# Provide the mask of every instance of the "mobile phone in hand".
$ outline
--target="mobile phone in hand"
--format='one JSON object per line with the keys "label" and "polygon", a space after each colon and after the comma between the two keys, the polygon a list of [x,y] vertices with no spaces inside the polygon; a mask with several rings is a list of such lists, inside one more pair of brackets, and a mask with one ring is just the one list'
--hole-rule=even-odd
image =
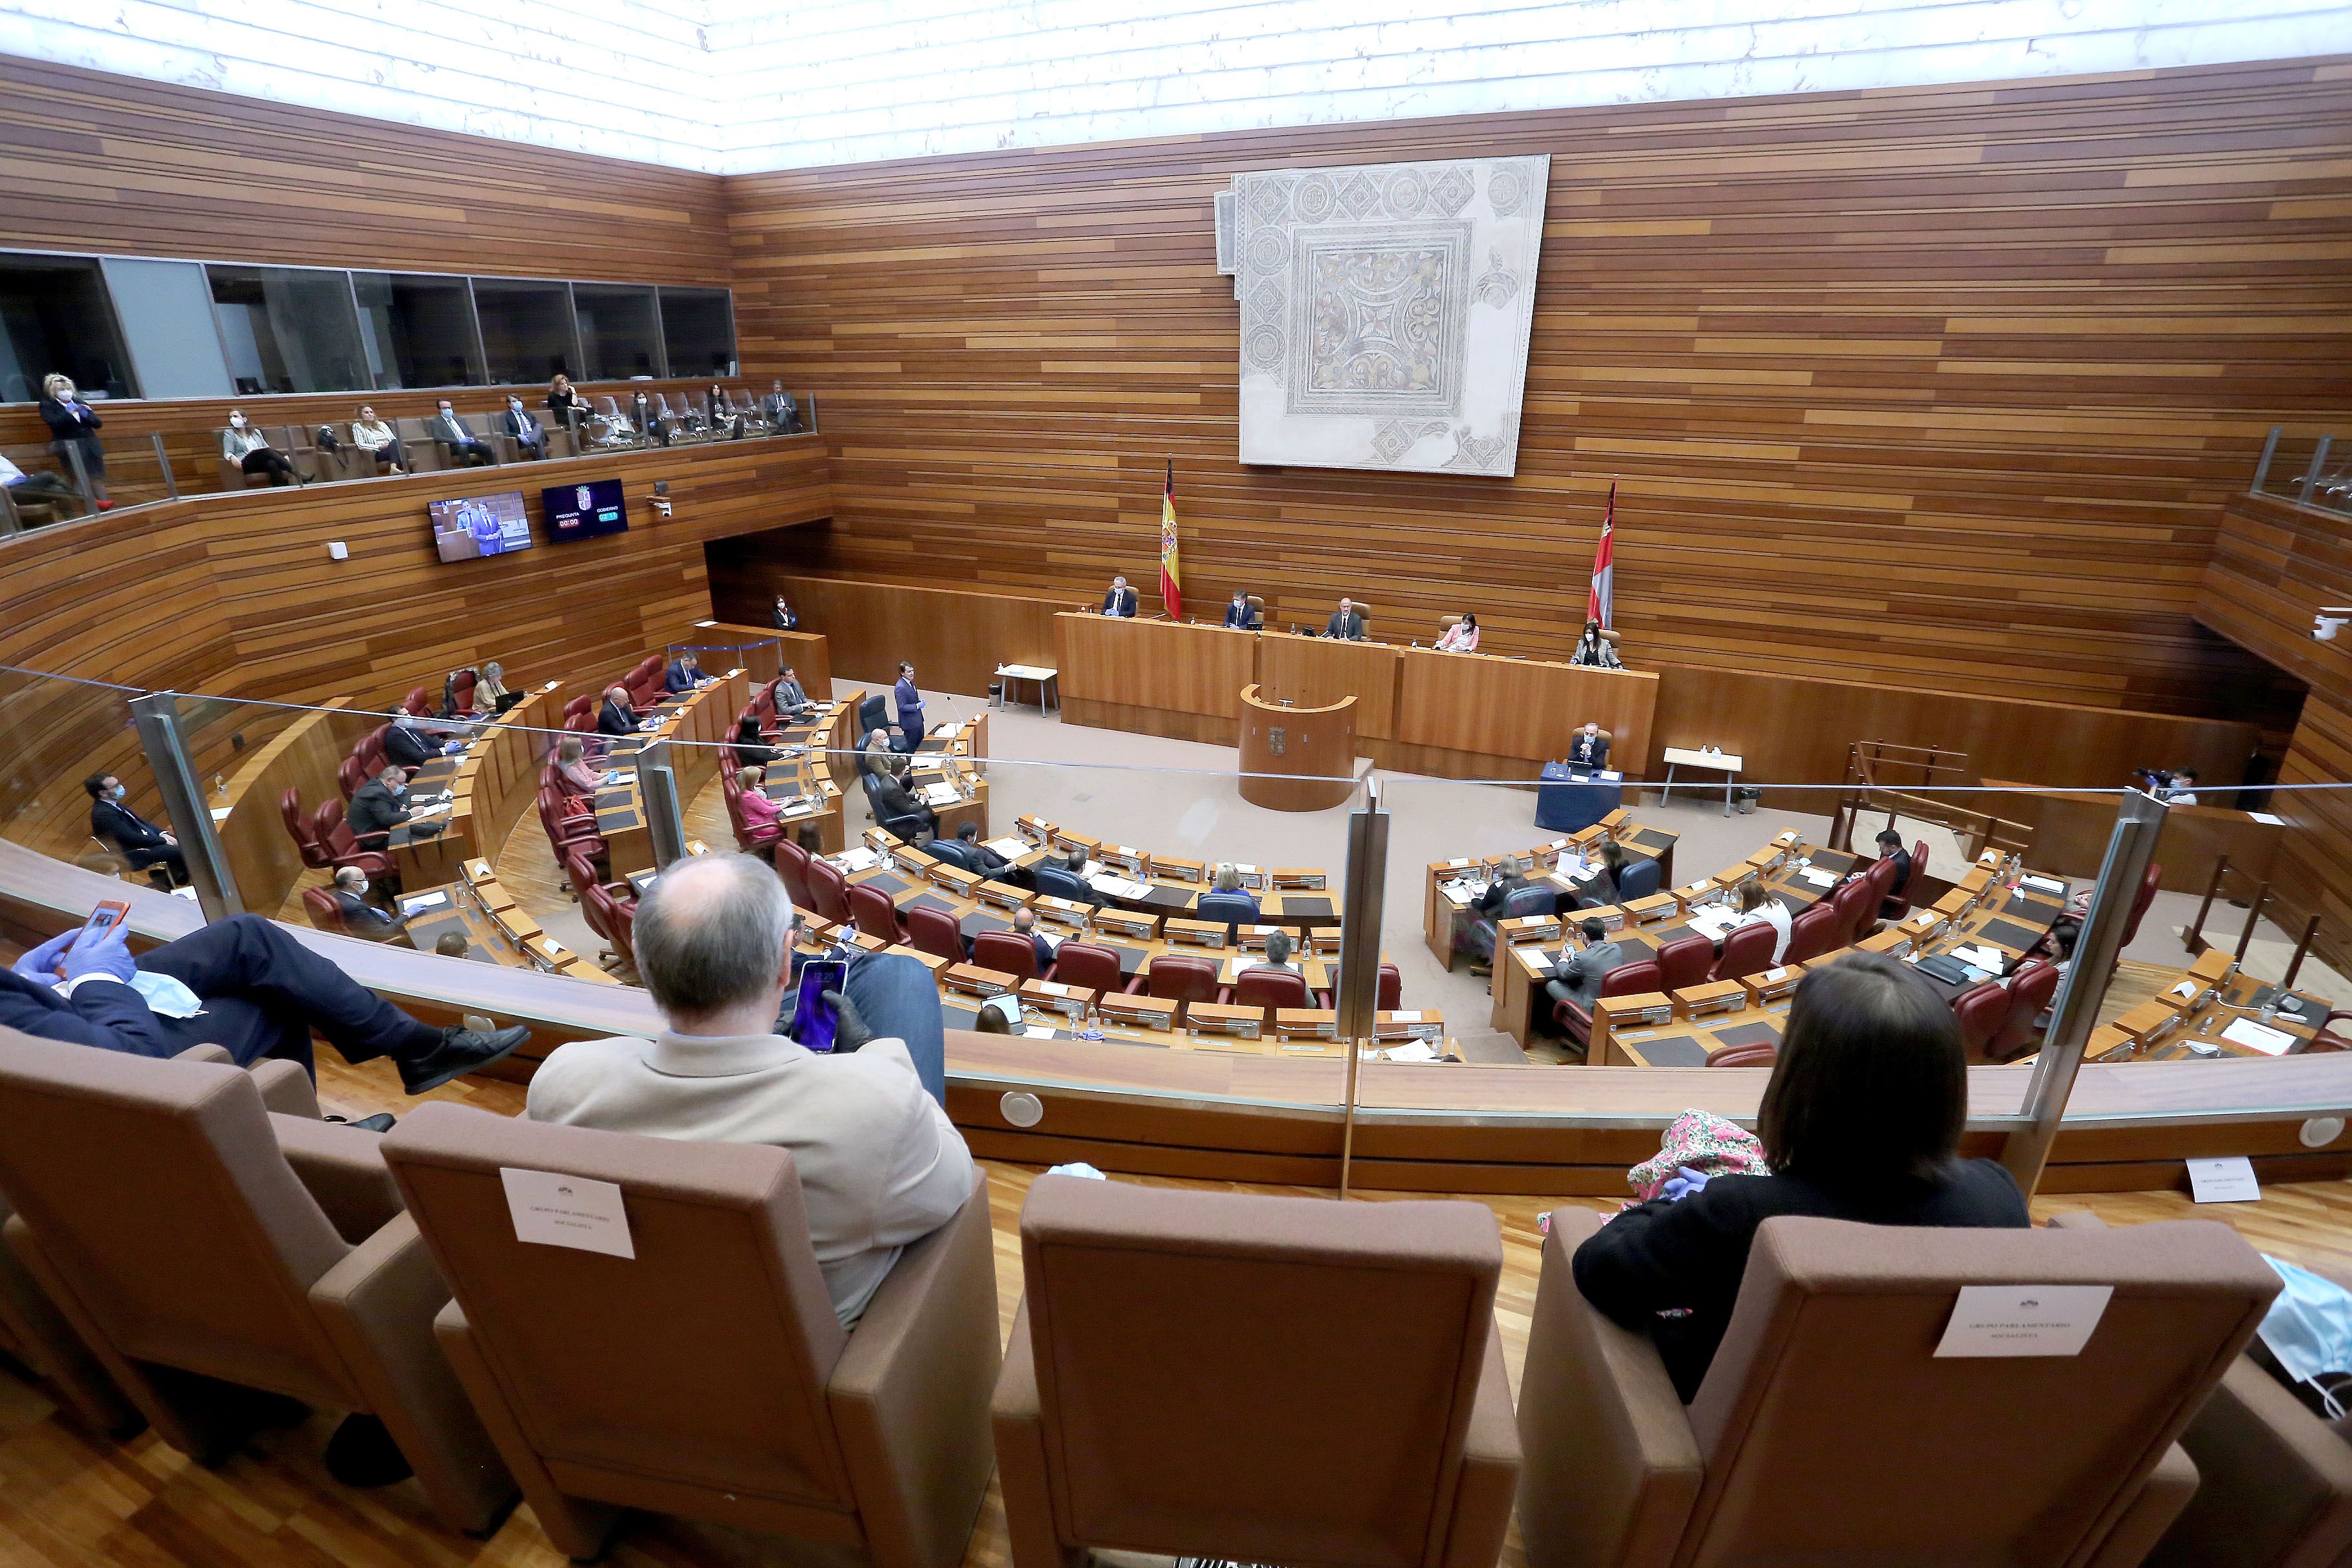
{"label": "mobile phone in hand", "polygon": [[810,1051],[829,1053],[835,1047],[838,1022],[837,1006],[824,997],[827,991],[839,992],[845,981],[846,962],[822,958],[803,963],[799,977],[797,1002],[789,1033],[793,1040]]}
{"label": "mobile phone in hand", "polygon": [[126,920],[130,911],[127,902],[110,900],[99,902],[78,937],[77,942],[101,936]]}

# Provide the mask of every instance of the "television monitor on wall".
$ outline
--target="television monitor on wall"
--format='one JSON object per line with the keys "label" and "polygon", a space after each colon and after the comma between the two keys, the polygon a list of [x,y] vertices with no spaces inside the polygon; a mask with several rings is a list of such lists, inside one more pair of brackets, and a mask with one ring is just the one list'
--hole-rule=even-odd
{"label": "television monitor on wall", "polygon": [[616,479],[605,479],[547,489],[542,491],[543,526],[551,542],[568,542],[625,531],[628,528],[622,483]]}
{"label": "television monitor on wall", "polygon": [[530,530],[522,491],[517,490],[490,495],[436,500],[427,504],[439,560],[450,562],[502,554],[530,548],[534,542]]}

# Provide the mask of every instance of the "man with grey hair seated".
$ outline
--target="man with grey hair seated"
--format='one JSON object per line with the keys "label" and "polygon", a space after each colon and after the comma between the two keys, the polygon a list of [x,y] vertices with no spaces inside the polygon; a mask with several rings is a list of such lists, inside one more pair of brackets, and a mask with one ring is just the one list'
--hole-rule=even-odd
{"label": "man with grey hair seated", "polygon": [[567,1044],[550,1055],[530,1083],[526,1114],[537,1121],[694,1141],[763,1142],[793,1153],[817,1259],[842,1324],[853,1325],[903,1249],[950,1219],[971,1194],[975,1165],[943,1108],[943,1029],[936,989],[921,964],[903,952],[863,953],[851,962],[839,1000],[840,1035],[832,1054],[814,1053],[779,1032],[793,976],[791,900],[772,868],[745,854],[692,856],[669,867],[641,900],[634,923],[636,968],[669,1026],[656,1039],[625,1037]]}

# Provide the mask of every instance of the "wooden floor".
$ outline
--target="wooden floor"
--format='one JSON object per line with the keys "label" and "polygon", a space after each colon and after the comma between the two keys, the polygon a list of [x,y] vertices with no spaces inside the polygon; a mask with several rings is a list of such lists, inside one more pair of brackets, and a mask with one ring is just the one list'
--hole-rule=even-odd
{"label": "wooden floor", "polygon": [[[374,1491],[352,1491],[328,1479],[320,1461],[331,1418],[267,1434],[218,1470],[198,1468],[149,1435],[121,1446],[90,1438],[59,1417],[37,1387],[0,1362],[0,1563],[11,1568],[105,1564],[127,1568],[358,1565],[472,1564],[558,1568],[564,1561],[520,1508],[488,1542],[453,1535],[432,1521],[413,1482]],[[2270,1188],[2259,1204],[2197,1208],[2174,1193],[2070,1197],[2035,1203],[2036,1216],[2086,1208],[2118,1225],[2200,1214],[2232,1224],[2261,1249],[2314,1266],[2352,1271],[2352,1182]],[[633,1568],[773,1568],[807,1560],[784,1542],[673,1520],[639,1517],[625,1523],[609,1561]],[[1496,1310],[1515,1390],[1524,1359],[1539,1254],[1538,1215],[1564,1202],[1607,1207],[1595,1200],[1478,1196],[1497,1217],[1507,1258]],[[1008,1330],[1021,1289],[1017,1218],[1034,1169],[992,1163],[988,1167],[996,1243],[1001,1333]],[[326,1056],[320,1087],[331,1108],[360,1113],[409,1107],[388,1064],[352,1068]],[[971,1568],[998,1568],[1009,1560],[1002,1513],[992,1487],[964,1561]],[[485,1082],[453,1085],[433,1095],[511,1114],[523,1101],[520,1086]],[[1171,1182],[1156,1183],[1328,1197],[1328,1191]],[[1503,1557],[1505,1568],[1521,1568],[1516,1531]]]}

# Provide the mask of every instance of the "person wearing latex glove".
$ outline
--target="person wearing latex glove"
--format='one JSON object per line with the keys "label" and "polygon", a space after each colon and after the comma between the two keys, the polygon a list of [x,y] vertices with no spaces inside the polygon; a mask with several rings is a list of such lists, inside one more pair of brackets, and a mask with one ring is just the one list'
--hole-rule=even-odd
{"label": "person wearing latex glove", "polygon": [[1708,1174],[1686,1165],[1677,1166],[1677,1175],[1667,1180],[1660,1190],[1659,1198],[1668,1202],[1679,1201],[1698,1192],[1706,1186],[1709,1179]]}
{"label": "person wearing latex glove", "polygon": [[80,933],[75,930],[55,937],[23,953],[10,967],[12,972],[28,980],[53,985],[62,977],[59,963],[65,952],[72,946]]}

